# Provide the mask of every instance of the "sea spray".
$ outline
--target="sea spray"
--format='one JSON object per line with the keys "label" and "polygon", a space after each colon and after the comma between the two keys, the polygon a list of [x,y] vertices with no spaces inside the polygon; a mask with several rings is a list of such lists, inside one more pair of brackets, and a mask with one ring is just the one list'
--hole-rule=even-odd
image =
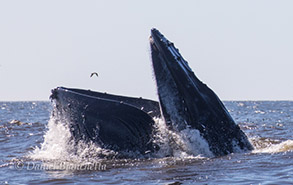
{"label": "sea spray", "polygon": [[209,150],[209,146],[205,139],[201,136],[199,131],[195,129],[187,128],[179,132],[174,131],[169,129],[165,122],[160,118],[155,118],[155,128],[157,131],[155,137],[154,135],[155,140],[154,142],[159,145],[160,149],[157,153],[158,157],[173,156],[178,158],[195,157],[201,156],[204,157],[213,157],[213,153]]}
{"label": "sea spray", "polygon": [[57,117],[52,115],[48,123],[47,130],[44,136],[44,140],[40,147],[36,147],[34,151],[30,153],[29,157],[35,160],[50,161],[55,160],[77,162],[94,162],[101,158],[117,156],[116,152],[99,147],[98,145],[92,142],[85,143],[85,142],[81,140],[77,142],[74,140],[71,133],[66,120],[62,120]]}
{"label": "sea spray", "polygon": [[[62,120],[52,114],[48,124],[46,133],[44,135],[44,142],[32,152],[29,157],[35,160],[48,161],[54,161],[85,162],[94,162],[100,159],[107,158],[121,158],[121,156],[128,158],[144,158],[137,153],[133,152],[124,152],[118,153],[111,150],[104,149],[92,142],[85,143],[84,141],[75,142],[72,136],[66,120]],[[154,136],[154,142],[161,148],[158,152],[144,156],[147,158],[160,158],[168,156],[173,156],[177,158],[196,157],[202,156],[211,158],[212,154],[209,150],[208,144],[203,140],[197,130],[187,128],[179,133],[174,132],[168,128],[163,120],[156,118],[155,123],[156,134]]]}
{"label": "sea spray", "polygon": [[62,159],[66,157],[67,160],[70,155],[72,149],[71,147],[72,145],[71,134],[68,127],[64,124],[60,123],[58,120],[53,117],[51,117],[48,123],[47,130],[45,134],[44,135],[44,141],[41,145],[40,147],[36,147],[32,154],[30,156],[31,158],[39,160],[47,160]]}
{"label": "sea spray", "polygon": [[254,153],[275,153],[288,152],[293,151],[293,140],[288,140],[282,141],[275,139],[259,137],[252,137],[250,139],[253,144],[255,148],[256,149],[251,152]]}

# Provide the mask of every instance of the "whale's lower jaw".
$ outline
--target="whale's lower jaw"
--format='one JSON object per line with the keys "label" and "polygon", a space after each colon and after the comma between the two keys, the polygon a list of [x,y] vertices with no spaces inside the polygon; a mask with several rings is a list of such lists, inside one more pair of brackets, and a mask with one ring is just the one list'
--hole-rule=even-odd
{"label": "whale's lower jaw", "polygon": [[153,66],[162,114],[167,124],[168,124],[174,129],[179,131],[186,128],[193,128],[199,130],[202,136],[207,142],[211,151],[216,156],[224,155],[242,150],[244,151],[253,149],[253,148],[245,134],[233,120],[226,108],[214,92],[197,78],[191,69],[188,64],[180,54],[177,48],[174,47],[174,44],[169,41],[156,29],[152,29],[151,34],[150,42]]}
{"label": "whale's lower jaw", "polygon": [[[138,153],[142,155],[153,152],[157,149],[153,142],[153,128],[154,122],[151,116],[147,113],[149,109],[153,110],[152,114],[159,110],[157,102],[138,98],[133,98],[114,95],[78,89],[72,89],[61,87],[52,90],[51,98],[54,102],[55,108],[53,111],[54,116],[62,119],[61,122],[65,123],[69,128],[76,143],[80,141],[91,142],[102,148],[111,150],[117,152],[129,152]],[[140,110],[144,108],[147,112]]]}

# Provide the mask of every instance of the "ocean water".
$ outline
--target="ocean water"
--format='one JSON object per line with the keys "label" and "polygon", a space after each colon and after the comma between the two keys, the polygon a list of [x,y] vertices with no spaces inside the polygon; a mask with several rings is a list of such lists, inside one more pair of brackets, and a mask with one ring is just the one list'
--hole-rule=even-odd
{"label": "ocean water", "polygon": [[[198,133],[193,130],[188,130],[179,135],[169,131],[161,120],[157,119],[157,129],[161,132],[156,137],[162,148],[156,155],[149,158],[135,158],[117,159],[112,151],[104,150],[92,144],[81,143],[73,146],[68,128],[57,120],[49,116],[53,108],[50,102],[0,102],[0,184],[111,184],[293,184],[293,102],[289,101],[229,101],[224,103],[236,122],[248,136],[256,150],[246,153],[236,153],[221,157],[214,157],[208,153],[207,146],[203,143],[191,144],[197,141]],[[97,154],[105,154],[106,159],[99,158]],[[170,137],[176,146],[171,146]],[[172,157],[168,157],[170,152],[172,152]]]}

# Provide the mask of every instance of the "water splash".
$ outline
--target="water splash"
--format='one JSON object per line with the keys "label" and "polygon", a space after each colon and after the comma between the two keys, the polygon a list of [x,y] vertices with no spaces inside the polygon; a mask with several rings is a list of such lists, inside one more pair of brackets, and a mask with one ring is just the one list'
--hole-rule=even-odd
{"label": "water splash", "polygon": [[[96,162],[102,159],[109,158],[113,159],[119,155],[115,151],[104,149],[98,146],[94,143],[85,143],[81,141],[77,143],[75,143],[66,122],[52,116],[48,123],[47,130],[44,136],[44,141],[40,147],[36,147],[29,155],[32,160],[51,161],[81,162]],[[155,125],[156,133],[154,136],[154,142],[161,148],[157,152],[146,157],[155,158],[160,158],[171,157],[179,159],[196,158],[209,158],[214,156],[209,149],[208,143],[203,139],[198,130],[187,128],[179,132],[169,129],[163,120],[159,118],[155,118]],[[252,153],[275,153],[293,151],[293,140],[282,141],[266,138],[255,137],[250,139],[251,143],[254,145],[255,149]],[[142,158],[136,153],[125,153],[122,155],[131,158]]]}
{"label": "water splash", "polygon": [[[91,161],[95,161],[104,158],[120,158],[116,156],[123,156],[126,158],[144,158],[135,152],[130,153],[124,152],[118,154],[117,152],[99,147],[96,143],[86,143],[82,141],[75,142],[72,136],[66,120],[57,118],[56,116],[51,116],[50,120],[49,120],[46,133],[44,135],[44,140],[40,147],[36,147],[33,152],[29,154],[29,157],[34,160],[49,161],[68,161],[72,162]],[[163,120],[156,118],[155,123],[156,134],[154,136],[154,142],[160,146],[160,150],[153,154],[150,154],[144,157],[151,158],[159,158],[170,157],[181,158],[192,158],[211,157],[213,156],[209,149],[208,145],[197,130],[187,128],[178,133],[169,129]]]}
{"label": "water splash", "polygon": [[47,131],[44,136],[44,141],[40,147],[36,147],[34,151],[28,155],[34,160],[49,161],[54,161],[56,160],[74,162],[88,162],[99,159],[98,155],[99,156],[115,156],[116,154],[114,151],[103,149],[93,143],[86,143],[81,141],[76,144],[67,125],[66,121],[62,121],[55,117],[51,116],[51,117],[48,123],[48,127]]}
{"label": "water splash", "polygon": [[275,139],[258,137],[253,137],[255,138],[250,138],[251,142],[254,146],[255,148],[256,149],[251,152],[255,153],[277,153],[288,152],[293,151],[293,140],[280,141]]}
{"label": "water splash", "polygon": [[168,156],[172,156],[180,158],[197,157],[213,157],[213,153],[209,150],[209,146],[205,139],[202,138],[199,131],[195,129],[187,128],[179,132],[174,131],[169,129],[163,120],[159,118],[155,118],[155,129],[157,130],[157,134],[154,136],[155,140],[155,143],[159,145],[160,149],[157,154],[158,156],[163,157]]}

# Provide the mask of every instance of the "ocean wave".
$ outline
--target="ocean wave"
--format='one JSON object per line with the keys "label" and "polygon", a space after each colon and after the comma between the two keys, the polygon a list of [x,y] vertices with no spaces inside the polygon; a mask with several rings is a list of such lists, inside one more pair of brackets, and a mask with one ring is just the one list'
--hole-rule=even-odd
{"label": "ocean wave", "polygon": [[274,139],[266,138],[252,138],[253,142],[252,142],[255,146],[255,150],[251,151],[254,153],[277,153],[288,152],[293,151],[293,140],[290,140],[282,141]]}

